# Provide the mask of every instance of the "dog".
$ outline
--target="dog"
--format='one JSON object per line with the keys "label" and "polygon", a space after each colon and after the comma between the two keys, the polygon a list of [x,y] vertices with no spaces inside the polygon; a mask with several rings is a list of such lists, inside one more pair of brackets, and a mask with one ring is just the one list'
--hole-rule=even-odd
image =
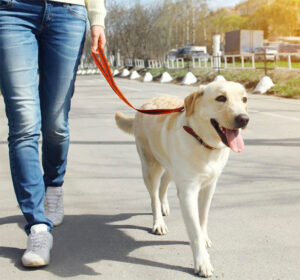
{"label": "dog", "polygon": [[143,178],[150,195],[153,214],[153,224],[152,233],[162,235],[167,233],[168,229],[162,217],[169,215],[170,211],[167,196],[167,189],[171,180],[175,183],[182,213],[192,248],[195,273],[203,277],[210,277],[213,273],[213,269],[207,249],[212,243],[209,238],[207,228],[209,210],[218,179],[229,157],[230,149],[239,154],[245,146],[240,131],[246,127],[249,121],[246,90],[241,84],[228,81],[211,82],[205,87],[187,96],[184,101],[176,97],[168,96],[152,98],[141,107],[145,109],[174,108],[184,105],[184,112],[179,112],[166,115],[151,115],[136,113],[135,117],[129,117],[120,112],[116,112],[115,119],[118,127],[125,132],[135,136],[137,150],[141,161]]}

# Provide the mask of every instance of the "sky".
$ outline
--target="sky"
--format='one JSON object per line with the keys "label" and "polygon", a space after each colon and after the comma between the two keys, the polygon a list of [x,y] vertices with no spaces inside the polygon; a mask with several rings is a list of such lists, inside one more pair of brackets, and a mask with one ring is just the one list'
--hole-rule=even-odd
{"label": "sky", "polygon": [[[208,4],[211,9],[215,9],[217,8],[234,6],[242,1],[243,0],[207,0]],[[148,5],[149,4],[153,4],[162,1],[156,0],[141,0],[141,3],[144,4]],[[132,0],[116,0],[116,2],[118,2],[121,4],[128,5],[129,3],[133,3],[136,1]],[[112,0],[106,0],[108,2]]]}

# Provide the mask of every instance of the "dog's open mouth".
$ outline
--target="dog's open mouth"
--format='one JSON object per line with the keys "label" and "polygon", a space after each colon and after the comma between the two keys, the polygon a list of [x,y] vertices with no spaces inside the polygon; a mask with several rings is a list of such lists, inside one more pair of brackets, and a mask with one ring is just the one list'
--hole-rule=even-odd
{"label": "dog's open mouth", "polygon": [[217,132],[221,139],[223,143],[233,150],[235,152],[239,153],[243,151],[244,147],[244,142],[239,129],[231,129],[225,128],[219,125],[219,124],[216,120],[212,119],[211,118],[211,123]]}

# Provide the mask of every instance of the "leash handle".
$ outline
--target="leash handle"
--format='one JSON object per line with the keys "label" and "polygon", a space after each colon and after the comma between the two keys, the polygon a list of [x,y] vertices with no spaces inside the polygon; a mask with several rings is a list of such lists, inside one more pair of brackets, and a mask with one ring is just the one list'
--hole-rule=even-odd
{"label": "leash handle", "polygon": [[159,115],[172,113],[177,112],[181,112],[184,110],[184,106],[178,107],[179,108],[167,109],[138,109],[136,108],[129,102],[121,91],[116,84],[113,78],[113,76],[107,60],[103,50],[101,47],[101,42],[99,39],[98,44],[97,54],[92,51],[91,49],[91,53],[94,61],[97,66],[100,70],[112,89],[119,97],[125,103],[132,108],[137,111],[141,113],[153,115]]}

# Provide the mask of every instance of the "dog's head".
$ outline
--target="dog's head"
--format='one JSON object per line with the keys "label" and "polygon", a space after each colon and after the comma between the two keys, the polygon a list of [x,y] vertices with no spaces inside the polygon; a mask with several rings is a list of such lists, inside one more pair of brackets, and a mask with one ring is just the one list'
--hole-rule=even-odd
{"label": "dog's head", "polygon": [[217,82],[212,82],[203,89],[190,95],[185,98],[185,114],[196,133],[198,131],[200,135],[207,144],[217,148],[222,148],[226,146],[230,147],[235,152],[241,152],[244,147],[244,143],[240,133],[240,128],[245,129],[249,121],[247,102],[247,94],[245,89],[241,84],[227,81],[221,81]]}

